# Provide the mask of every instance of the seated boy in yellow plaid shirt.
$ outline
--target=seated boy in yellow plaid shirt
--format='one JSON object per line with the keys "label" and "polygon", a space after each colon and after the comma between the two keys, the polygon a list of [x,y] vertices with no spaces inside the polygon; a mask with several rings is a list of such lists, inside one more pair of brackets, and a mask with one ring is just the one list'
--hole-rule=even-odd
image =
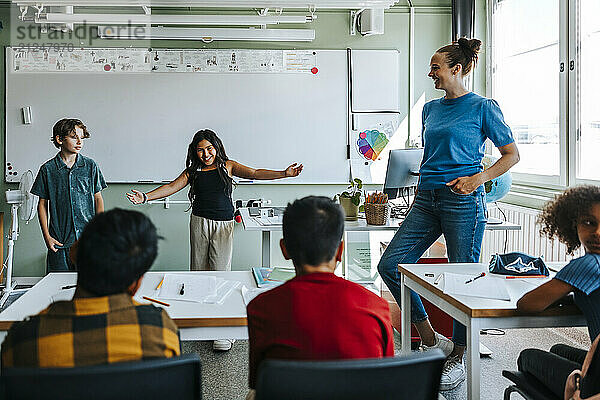
{"label": "seated boy in yellow plaid shirt", "polygon": [[164,310],[153,305],[142,305],[133,301],[132,297],[139,288],[144,274],[156,259],[158,235],[155,227],[149,219],[140,212],[117,209],[96,215],[88,224],[80,237],[77,252],[78,280],[73,300],[55,302],[39,314],[13,325],[10,329],[1,349],[2,367],[72,367],[175,356],[181,354],[177,327]]}

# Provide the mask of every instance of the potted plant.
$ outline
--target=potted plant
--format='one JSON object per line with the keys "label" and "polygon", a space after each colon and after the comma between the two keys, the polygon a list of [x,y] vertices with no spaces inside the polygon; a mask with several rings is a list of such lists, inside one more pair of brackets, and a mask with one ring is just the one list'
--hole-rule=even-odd
{"label": "potted plant", "polygon": [[362,180],[358,178],[353,178],[355,179],[350,180],[348,186],[345,191],[336,195],[334,199],[338,200],[344,211],[346,216],[346,220],[350,220],[353,221],[357,220],[360,203],[361,195],[361,190],[363,185]]}

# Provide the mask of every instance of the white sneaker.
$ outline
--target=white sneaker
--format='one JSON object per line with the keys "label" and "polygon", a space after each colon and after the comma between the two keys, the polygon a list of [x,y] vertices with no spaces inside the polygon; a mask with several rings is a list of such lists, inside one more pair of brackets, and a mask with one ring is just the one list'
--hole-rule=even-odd
{"label": "white sneaker", "polygon": [[235,339],[219,339],[213,341],[213,350],[216,351],[229,351],[232,347],[233,343],[235,343]]}
{"label": "white sneaker", "polygon": [[454,343],[450,340],[444,336],[436,332],[435,333],[436,342],[433,346],[422,345],[422,351],[426,351],[438,348],[443,352],[445,357],[448,357],[452,352],[454,348]]}
{"label": "white sneaker", "polygon": [[440,386],[440,391],[445,391],[453,389],[466,379],[466,375],[465,368],[462,362],[457,355],[448,359],[445,362],[441,377]]}

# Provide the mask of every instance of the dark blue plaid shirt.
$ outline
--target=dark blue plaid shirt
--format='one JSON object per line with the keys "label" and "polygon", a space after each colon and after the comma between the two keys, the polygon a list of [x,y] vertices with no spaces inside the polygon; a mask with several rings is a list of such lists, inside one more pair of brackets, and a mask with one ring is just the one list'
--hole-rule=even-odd
{"label": "dark blue plaid shirt", "polygon": [[80,236],[85,226],[95,215],[95,208],[94,195],[107,187],[103,176],[95,161],[79,154],[72,168],[68,168],[58,153],[54,158],[48,161],[41,166],[31,191],[34,194],[49,201],[48,209],[50,220],[49,232],[51,236],[67,247],[73,244]]}

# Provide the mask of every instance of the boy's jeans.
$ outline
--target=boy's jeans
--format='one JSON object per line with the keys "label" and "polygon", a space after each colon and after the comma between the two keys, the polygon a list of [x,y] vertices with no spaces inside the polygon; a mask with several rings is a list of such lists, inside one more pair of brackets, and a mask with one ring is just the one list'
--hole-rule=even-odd
{"label": "boy's jeans", "polygon": [[69,256],[70,247],[64,247],[59,249],[55,252],[48,250],[47,254],[46,265],[46,273],[57,272],[72,272],[77,271]]}
{"label": "boy's jeans", "polygon": [[[401,263],[416,263],[425,251],[443,234],[446,241],[448,256],[450,263],[467,262],[478,262],[486,223],[485,193],[477,191],[467,195],[457,194],[451,191],[449,186],[432,190],[419,190],[411,210],[396,233],[383,255],[378,265],[378,271],[399,305],[401,298],[400,276],[397,266]],[[417,294],[411,291],[411,322],[421,322],[428,318],[420,298]],[[462,346],[466,346],[466,327],[454,320],[453,335],[453,343]]]}

